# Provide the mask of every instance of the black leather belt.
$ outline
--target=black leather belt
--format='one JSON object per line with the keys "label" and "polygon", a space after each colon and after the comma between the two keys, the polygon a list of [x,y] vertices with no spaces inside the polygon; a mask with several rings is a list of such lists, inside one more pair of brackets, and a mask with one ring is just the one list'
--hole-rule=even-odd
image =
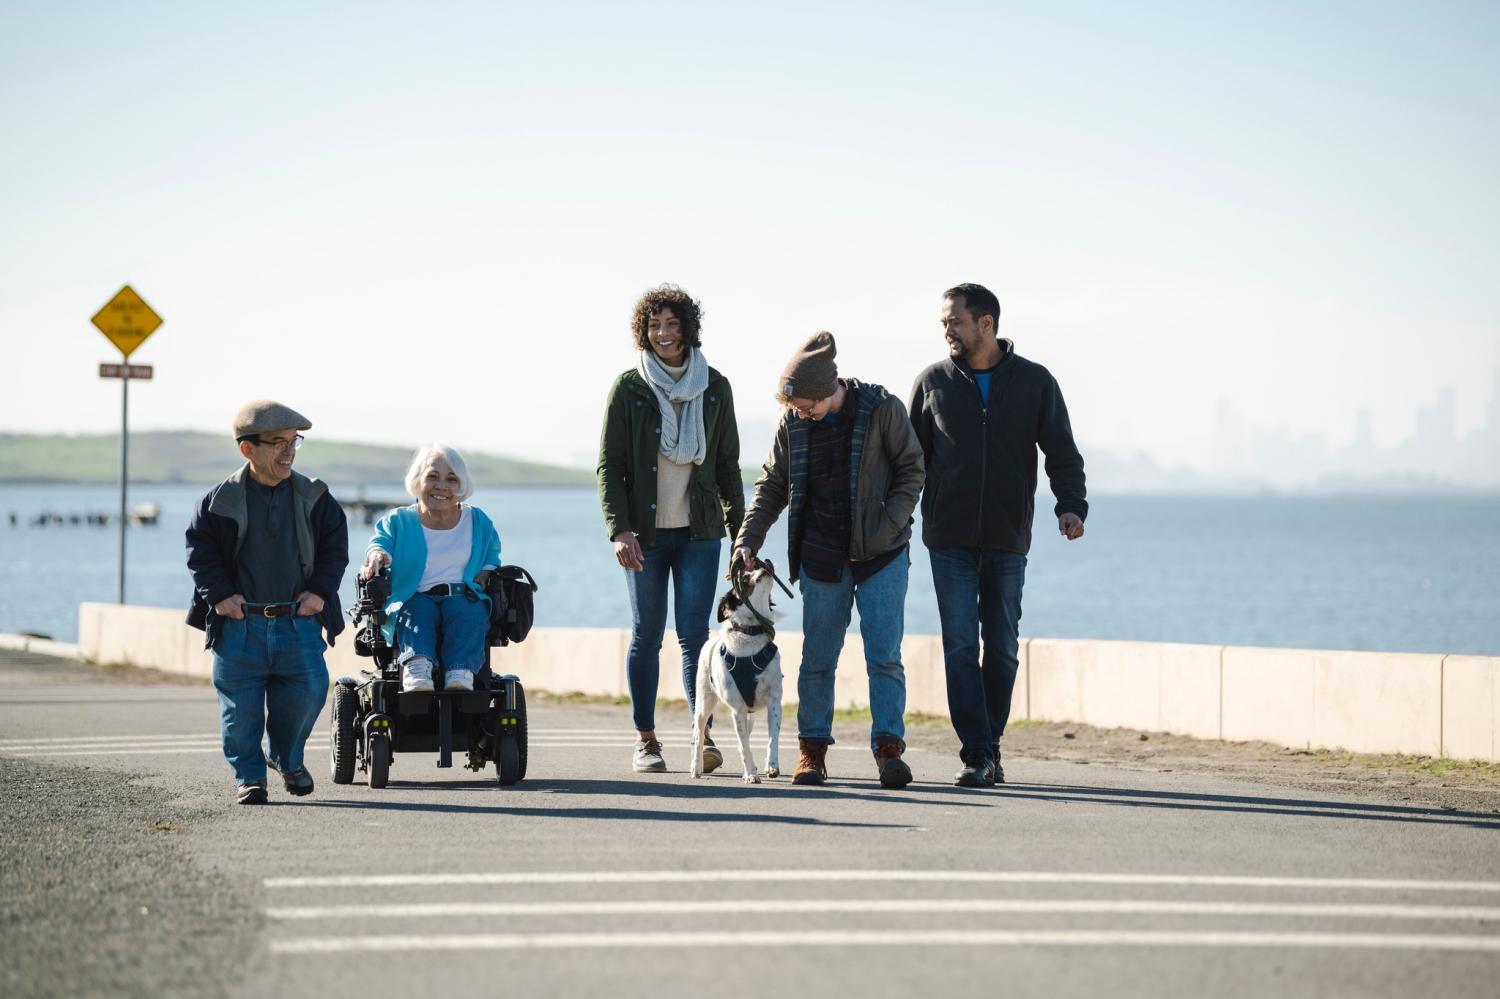
{"label": "black leather belt", "polygon": [[448,583],[446,584],[438,584],[424,591],[423,594],[434,596],[467,595],[472,591],[463,583]]}
{"label": "black leather belt", "polygon": [[247,602],[242,605],[243,612],[248,616],[259,616],[267,618],[274,618],[284,616],[292,616],[299,606],[297,602],[289,602],[257,604]]}

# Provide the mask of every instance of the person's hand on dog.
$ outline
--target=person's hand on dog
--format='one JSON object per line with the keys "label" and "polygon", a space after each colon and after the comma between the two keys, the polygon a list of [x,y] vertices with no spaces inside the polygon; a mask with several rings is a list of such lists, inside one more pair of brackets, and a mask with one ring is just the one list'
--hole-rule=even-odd
{"label": "person's hand on dog", "polygon": [[325,603],[321,597],[309,591],[305,591],[297,596],[297,616],[306,617],[317,615],[324,609]]}
{"label": "person's hand on dog", "polygon": [[214,609],[217,615],[228,619],[239,620],[244,619],[243,605],[246,599],[240,594],[234,594],[215,604]]}
{"label": "person's hand on dog", "polygon": [[1084,535],[1084,523],[1075,513],[1063,513],[1059,518],[1059,531],[1069,541],[1076,540]]}
{"label": "person's hand on dog", "polygon": [[381,549],[371,549],[367,554],[359,573],[361,580],[368,580],[378,573],[381,567],[391,563],[391,556]]}
{"label": "person's hand on dog", "polygon": [[629,531],[621,531],[614,538],[614,543],[616,558],[620,565],[628,569],[639,571],[644,568],[642,552],[636,535]]}

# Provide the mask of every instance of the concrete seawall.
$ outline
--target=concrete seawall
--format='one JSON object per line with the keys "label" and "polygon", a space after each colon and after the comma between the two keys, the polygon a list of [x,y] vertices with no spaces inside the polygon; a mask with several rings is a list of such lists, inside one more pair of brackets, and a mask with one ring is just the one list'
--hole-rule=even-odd
{"label": "concrete seawall", "polygon": [[[1500,762],[1500,657],[1369,653],[1107,641],[1022,638],[1012,718],[1076,722],[1105,727],[1128,727],[1234,741],[1258,739],[1293,747],[1443,756]],[[92,662],[143,666],[204,678],[212,674],[201,633],[185,626],[182,610],[85,603],[80,608],[78,654]],[[624,629],[536,629],[524,644],[494,651],[496,668],[519,675],[529,689],[615,696],[627,695],[624,659],[630,634]],[[940,637],[909,634],[903,643],[909,711],[944,716],[948,714]],[[835,694],[840,707],[867,706],[865,671],[858,635],[851,635],[839,662]],[[674,635],[668,631],[661,656],[662,696],[681,696],[680,663]],[[787,700],[794,700],[802,634],[779,631]],[[354,655],[350,632],[327,654],[331,676],[355,675],[369,662]]]}

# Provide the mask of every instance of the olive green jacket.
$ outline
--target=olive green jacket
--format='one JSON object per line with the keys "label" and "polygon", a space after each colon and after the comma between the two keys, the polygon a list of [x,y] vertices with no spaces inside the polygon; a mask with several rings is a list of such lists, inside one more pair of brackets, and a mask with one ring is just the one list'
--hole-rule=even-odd
{"label": "olive green jacket", "polygon": [[[661,420],[657,399],[635,367],[621,374],[611,386],[602,430],[597,473],[601,503],[607,535],[612,539],[621,531],[632,531],[644,546],[654,542],[658,460]],[[711,366],[704,398],[704,417],[707,452],[703,464],[694,466],[689,483],[690,538],[700,540],[734,536],[738,533],[745,511],[744,489],[739,466],[739,439],[730,382]]]}

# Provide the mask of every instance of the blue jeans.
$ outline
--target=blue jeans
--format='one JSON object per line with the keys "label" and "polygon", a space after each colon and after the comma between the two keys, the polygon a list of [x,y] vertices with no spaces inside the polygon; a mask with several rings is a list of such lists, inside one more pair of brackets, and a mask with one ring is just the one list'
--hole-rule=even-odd
{"label": "blue jeans", "polygon": [[477,673],[484,666],[486,640],[489,622],[489,604],[482,600],[461,595],[431,595],[416,592],[403,603],[397,614],[394,635],[403,658],[420,655],[445,669],[461,669]]}
{"label": "blue jeans", "polygon": [[1026,556],[992,549],[934,548],[929,551],[942,632],[949,711],[966,762],[991,757],[1008,723],[1018,666],[1018,641]]}
{"label": "blue jeans", "polygon": [[213,681],[221,711],[222,747],[238,785],[267,778],[267,758],[262,749],[262,735],[268,737],[270,758],[283,772],[303,766],[304,747],[326,698],[329,683],[320,618],[292,616],[273,618],[249,616],[242,620],[224,620],[213,649]]}
{"label": "blue jeans", "polygon": [[690,528],[659,529],[651,546],[642,545],[643,570],[624,569],[632,612],[632,633],[627,658],[627,677],[633,708],[634,723],[637,731],[655,731],[654,713],[659,681],[659,657],[666,624],[669,575],[675,591],[674,623],[682,655],[682,676],[690,711],[694,708],[698,656],[707,640],[719,566],[721,539],[690,539]]}
{"label": "blue jeans", "polygon": [[904,740],[905,681],[900,649],[904,631],[904,603],[908,585],[909,557],[905,552],[857,586],[847,565],[838,582],[821,582],[802,575],[799,584],[803,597],[803,651],[798,680],[798,737],[833,743],[835,670],[851,618],[851,606],[858,604],[868,680],[872,719],[871,750],[883,735]]}

